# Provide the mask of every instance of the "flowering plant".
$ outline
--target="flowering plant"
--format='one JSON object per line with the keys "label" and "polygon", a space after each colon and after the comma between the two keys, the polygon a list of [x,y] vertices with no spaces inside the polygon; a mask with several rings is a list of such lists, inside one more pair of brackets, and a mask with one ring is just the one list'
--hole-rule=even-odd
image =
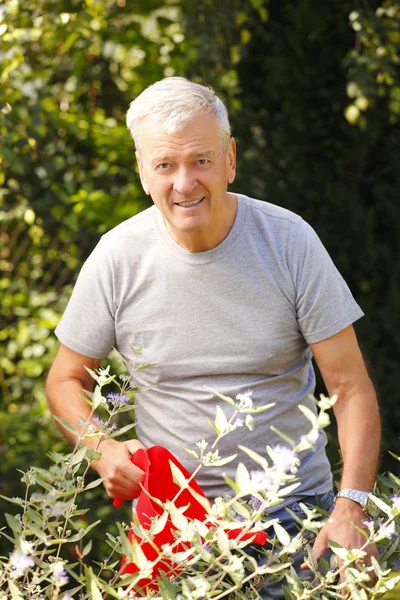
{"label": "flowering plant", "polygon": [[[220,440],[239,427],[255,428],[254,415],[270,407],[254,408],[250,392],[238,395],[235,399],[214,392],[221,401],[212,424],[216,437],[210,448],[203,439],[187,452],[199,462],[193,476],[187,477],[173,464],[171,474],[179,489],[173,501],[164,502],[151,498],[160,505],[159,515],[146,529],[137,519],[133,519],[135,538],[128,540],[128,525],[116,523],[116,532],[103,532],[111,549],[109,558],[91,565],[88,558],[92,547],[89,531],[100,524],[99,520],[82,529],[78,519],[88,511],[79,504],[84,492],[101,484],[102,478],[86,482],[90,465],[101,456],[101,442],[125,434],[134,424],[117,429],[114,423],[119,414],[134,409],[134,395],[143,391],[135,387],[132,377],[111,375],[108,368],[91,372],[96,384],[93,392],[86,392],[92,415],[78,429],[56,417],[64,427],[76,435],[75,447],[70,454],[51,453],[52,466],[48,470],[34,466],[22,474],[26,489],[25,498],[5,498],[18,508],[18,514],[6,514],[8,528],[0,532],[13,546],[11,553],[0,557],[0,600],[64,600],[116,598],[154,598],[158,600],[239,599],[257,598],[264,581],[284,583],[285,598],[296,600],[338,598],[345,588],[350,597],[356,599],[376,598],[396,586],[400,578],[392,569],[399,566],[400,498],[400,481],[393,473],[380,478],[371,499],[376,509],[376,518],[366,520],[365,545],[360,549],[344,549],[333,543],[331,560],[322,559],[317,565],[311,550],[312,538],[320,529],[326,513],[322,508],[301,504],[302,517],[294,515],[298,525],[298,533],[291,537],[271,510],[297,488],[296,473],[301,452],[314,446],[319,428],[329,425],[328,412],[335,400],[323,396],[316,401],[319,411],[317,415],[303,407],[299,407],[310,421],[309,433],[296,442],[281,434],[282,444],[267,448],[264,457],[247,448],[241,447],[254,461],[256,467],[250,472],[241,462],[237,467],[235,481],[225,478],[232,490],[230,497],[216,499],[213,505],[204,504],[207,513],[206,522],[186,516],[188,506],[180,506],[177,500],[201,469],[226,464],[236,457],[221,457],[217,446]],[[163,530],[168,520],[173,523],[175,540],[157,549],[156,557],[149,559],[143,550],[144,544],[154,544],[155,536]],[[373,559],[370,567],[359,564],[365,549],[370,542],[377,543],[380,553],[379,563]],[[305,554],[310,569],[308,578],[300,578],[292,567],[293,560],[300,552]],[[269,542],[256,552],[253,542],[256,534],[266,531]],[[121,566],[121,555],[137,566],[136,572],[127,574]],[[98,438],[97,450],[90,450],[81,443],[87,437]],[[64,547],[73,547],[74,563],[64,557]],[[120,391],[107,394],[103,390],[113,382]],[[172,560],[179,570],[162,570],[162,565],[170,565]],[[152,584],[143,589],[137,585],[144,578]],[[373,571],[377,582],[370,588],[370,576]],[[239,527],[242,533],[235,537],[228,534]],[[130,371],[145,367],[137,361]],[[340,568],[336,562],[337,556],[343,562]]]}

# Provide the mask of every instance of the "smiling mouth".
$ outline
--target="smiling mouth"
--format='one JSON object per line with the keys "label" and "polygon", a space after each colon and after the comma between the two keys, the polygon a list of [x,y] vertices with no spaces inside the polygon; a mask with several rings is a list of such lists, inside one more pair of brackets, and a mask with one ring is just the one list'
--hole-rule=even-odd
{"label": "smiling mouth", "polygon": [[204,197],[203,197],[199,199],[191,202],[187,202],[177,203],[175,204],[177,205],[184,208],[190,208],[194,207],[198,205],[203,201]]}

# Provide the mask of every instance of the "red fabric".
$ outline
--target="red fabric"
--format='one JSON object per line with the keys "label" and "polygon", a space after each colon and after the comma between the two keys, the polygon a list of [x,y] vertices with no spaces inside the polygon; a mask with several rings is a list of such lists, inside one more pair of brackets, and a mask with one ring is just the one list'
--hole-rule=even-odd
{"label": "red fabric", "polygon": [[[172,500],[180,490],[180,494],[175,504],[178,507],[188,506],[183,515],[191,520],[207,521],[208,512],[192,494],[188,489],[182,490],[173,480],[169,461],[173,462],[180,470],[186,479],[191,478],[190,474],[166,448],[159,446],[153,446],[146,450],[140,449],[131,457],[132,463],[144,471],[145,478],[142,484],[143,488],[136,505],[137,518],[144,529],[149,529],[151,525],[151,517],[161,516],[164,511],[147,495],[146,491],[152,496],[164,502]],[[156,559],[163,544],[171,544],[175,541],[173,524],[169,516],[163,531],[155,535],[152,543],[143,543],[141,547],[146,557],[152,561]],[[180,573],[180,568],[171,561],[163,560],[153,570],[152,581],[163,571],[168,575]],[[241,539],[245,540],[254,537],[253,544],[264,544],[267,537],[265,532],[252,533],[249,531],[241,535]],[[127,563],[125,555],[122,561],[123,573],[135,573],[139,570],[135,563]],[[143,589],[147,587],[158,590],[157,584],[148,579],[141,579],[137,585]],[[190,483],[190,488],[206,499],[205,494],[194,479]],[[242,528],[226,531],[229,539],[235,539],[241,534]],[[129,534],[129,540],[132,541],[133,537],[140,543],[142,538],[135,534],[132,525]],[[180,552],[186,549],[184,545],[180,544],[175,547],[175,552]],[[114,506],[118,507],[122,504],[122,500],[114,499]],[[211,528],[213,524],[205,524]],[[155,544],[159,550],[154,548]]]}

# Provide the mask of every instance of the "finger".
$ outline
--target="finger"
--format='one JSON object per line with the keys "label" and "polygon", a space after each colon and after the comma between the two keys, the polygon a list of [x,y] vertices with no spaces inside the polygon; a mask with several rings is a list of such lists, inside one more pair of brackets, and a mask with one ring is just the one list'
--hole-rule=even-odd
{"label": "finger", "polygon": [[130,460],[124,465],[124,470],[123,475],[127,480],[130,484],[134,484],[139,486],[139,488],[145,477],[144,471],[135,465],[132,464]]}
{"label": "finger", "polygon": [[124,443],[130,455],[132,456],[137,450],[142,449],[146,449],[140,441],[136,439],[130,439],[124,442]]}
{"label": "finger", "polygon": [[127,459],[114,466],[104,483],[105,488],[109,497],[124,501],[125,500],[131,500],[137,497],[141,492],[141,484],[144,480],[145,474],[141,469],[133,465],[128,459]]}
{"label": "finger", "polygon": [[[329,548],[325,535],[324,537],[321,533],[316,537],[312,550],[314,556],[317,561],[322,557]],[[302,570],[306,570],[310,568],[305,560],[300,567]]]}
{"label": "finger", "polygon": [[131,500],[137,497],[141,492],[141,486],[126,479],[117,479],[109,481],[105,482],[105,488],[109,497],[112,498],[116,498],[122,501],[127,500]]}

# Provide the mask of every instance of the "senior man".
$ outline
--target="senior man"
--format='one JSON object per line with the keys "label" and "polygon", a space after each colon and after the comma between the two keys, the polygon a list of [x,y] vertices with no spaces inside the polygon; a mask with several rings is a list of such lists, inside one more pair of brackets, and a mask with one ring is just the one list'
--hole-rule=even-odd
{"label": "senior man", "polygon": [[[334,409],[343,461],[342,492],[313,546],[317,557],[323,555],[330,539],[346,547],[360,547],[366,540],[358,530],[365,518],[362,503],[374,482],[380,438],[379,415],[374,389],[367,374],[352,325],[363,314],[312,228],[292,212],[226,189],[235,180],[236,152],[226,109],[213,90],[179,77],[170,77],[148,87],[130,106],[126,121],[134,139],[141,184],[155,204],[104,235],[82,269],[67,309],[55,332],[62,343],[46,383],[51,411],[74,425],[90,413],[80,395],[92,385],[85,366],[95,370],[114,345],[127,360],[132,359],[132,347],[144,346],[144,360],[157,366],[134,373],[139,385],[154,386],[136,398],[137,439],[122,443],[112,440],[102,443],[102,456],[96,467],[111,498],[131,499],[139,494],[143,473],[131,464],[128,456],[141,446],[166,445],[190,470],[195,465],[181,449],[193,447],[198,440],[214,440],[207,421],[214,418],[217,401],[210,388],[232,397],[251,389],[254,406],[275,402],[273,408],[258,415],[254,433],[242,427],[221,441],[221,454],[235,453],[239,443],[264,454],[266,445],[277,446],[283,444],[271,425],[298,441],[311,427],[298,408],[300,403],[316,411],[311,397],[316,383],[311,357],[316,361],[330,395],[338,395]],[[332,501],[332,473],[325,453],[326,433],[320,432],[314,450],[304,451],[298,472],[299,486],[277,509],[319,496]],[[213,468],[199,475],[199,483],[211,499],[226,492],[221,469]],[[253,469],[255,464],[242,452],[237,458]],[[234,479],[235,463],[222,467]],[[278,597],[275,592],[263,591],[263,598]],[[94,440],[84,440],[89,447]]]}

